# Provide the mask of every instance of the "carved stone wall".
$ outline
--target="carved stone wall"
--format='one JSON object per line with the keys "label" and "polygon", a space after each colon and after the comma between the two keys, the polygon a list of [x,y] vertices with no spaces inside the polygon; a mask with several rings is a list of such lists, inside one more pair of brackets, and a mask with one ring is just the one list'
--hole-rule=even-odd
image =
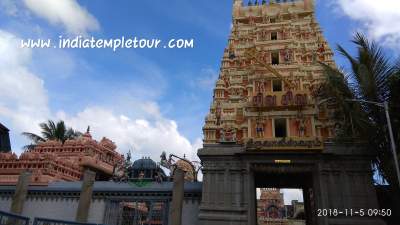
{"label": "carved stone wall", "polygon": [[25,151],[19,157],[14,153],[10,152],[4,153],[0,152],[0,185],[15,185],[21,172],[27,170],[32,172],[31,185],[46,185],[51,182],[58,181],[77,181],[81,179],[84,168],[89,168],[106,177],[111,177],[115,165],[121,164],[123,160],[123,156],[118,153],[115,145],[111,140],[104,138],[99,142],[93,139],[90,133],[86,133],[82,136],[75,140],[67,140],[63,145],[61,142],[53,141],[39,142],[34,149]]}
{"label": "carved stone wall", "polygon": [[243,224],[256,225],[256,187],[297,188],[302,188],[307,193],[305,197],[306,212],[309,225],[332,225],[341,224],[351,225],[384,224],[379,218],[346,217],[340,216],[317,217],[317,209],[335,209],[339,210],[352,209],[356,211],[360,209],[378,209],[375,190],[372,184],[370,163],[370,157],[363,152],[361,148],[347,146],[327,145],[323,153],[274,152],[250,151],[239,145],[230,145],[219,144],[215,145],[207,145],[198,152],[204,166],[204,172],[202,202],[200,208],[199,221],[200,225],[234,224],[239,225]]}

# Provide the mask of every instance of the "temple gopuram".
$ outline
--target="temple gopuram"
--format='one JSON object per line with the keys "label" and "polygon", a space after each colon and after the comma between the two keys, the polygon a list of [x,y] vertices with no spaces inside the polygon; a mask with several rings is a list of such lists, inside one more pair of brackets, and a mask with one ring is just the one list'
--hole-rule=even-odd
{"label": "temple gopuram", "polygon": [[321,98],[323,84],[326,80],[325,66],[336,68],[332,51],[316,19],[314,0],[251,0],[245,5],[242,0],[233,0],[232,26],[226,47],[223,52],[219,76],[214,89],[212,103],[203,127],[204,139],[204,147],[197,152],[202,163],[203,180],[202,199],[199,212],[199,225],[258,225],[256,190],[261,188],[302,189],[304,198],[305,225],[358,225],[385,224],[380,218],[339,217],[334,215],[317,216],[318,209],[336,210],[377,208],[378,204],[372,180],[371,161],[374,157],[368,154],[363,144],[352,140],[341,142],[336,138],[341,125],[340,116],[335,110],[335,102],[327,98]]}
{"label": "temple gopuram", "polygon": [[334,66],[333,53],[324,37],[313,13],[314,5],[312,0],[298,1],[272,1],[268,3],[264,0],[261,5],[250,3],[248,7],[244,7],[241,0],[235,0],[233,11],[233,27],[222,60],[220,75],[215,87],[213,100],[210,112],[206,119],[204,129],[204,143],[208,144],[225,142],[240,143],[250,143],[260,141],[268,142],[265,147],[278,148],[282,145],[295,145],[300,142],[310,144],[319,149],[323,146],[321,141],[333,136],[334,123],[328,120],[327,108],[316,108],[316,96],[319,86],[324,79],[324,69],[320,62]]}
{"label": "temple gopuram", "polygon": [[261,188],[260,191],[260,197],[257,201],[257,217],[258,225],[305,225],[304,216],[304,204],[297,201],[298,200],[293,200],[291,205],[285,205],[284,200],[284,194],[280,192],[280,189],[272,188]]}
{"label": "temple gopuram", "polygon": [[16,185],[18,177],[22,171],[31,171],[32,175],[30,185],[46,185],[51,182],[58,181],[77,181],[81,180],[84,170],[89,169],[96,172],[96,180],[107,180],[111,178],[115,165],[123,163],[123,156],[116,151],[116,146],[111,140],[104,138],[99,142],[93,139],[90,133],[88,132],[75,140],[68,140],[63,144],[57,141],[51,141],[41,142],[31,150],[27,150],[18,157],[15,153],[10,152],[4,153],[0,153],[0,185]]}

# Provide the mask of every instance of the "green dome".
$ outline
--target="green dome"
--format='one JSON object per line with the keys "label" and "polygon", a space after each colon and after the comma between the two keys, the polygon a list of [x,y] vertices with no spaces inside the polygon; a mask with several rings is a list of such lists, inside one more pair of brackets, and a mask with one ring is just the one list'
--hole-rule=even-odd
{"label": "green dome", "polygon": [[137,170],[150,170],[157,169],[158,167],[157,165],[152,159],[148,158],[144,158],[134,161],[133,166],[132,164],[132,169]]}

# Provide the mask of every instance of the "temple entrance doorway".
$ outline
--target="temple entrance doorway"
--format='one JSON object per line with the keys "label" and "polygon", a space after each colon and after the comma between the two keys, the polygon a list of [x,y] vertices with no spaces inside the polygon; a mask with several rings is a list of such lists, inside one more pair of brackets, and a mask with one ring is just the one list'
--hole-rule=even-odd
{"label": "temple entrance doorway", "polygon": [[[257,225],[289,225],[293,224],[298,225],[315,225],[314,210],[315,210],[313,192],[313,177],[311,172],[298,173],[282,172],[255,171],[254,174],[256,206],[254,215],[256,216]],[[289,193],[295,194],[297,198],[286,196],[286,203],[284,195]]]}
{"label": "temple entrance doorway", "polygon": [[275,151],[263,150],[261,146],[253,146],[248,143],[245,147],[236,145],[206,145],[198,154],[203,163],[203,188],[202,201],[199,215],[200,225],[257,225],[257,188],[302,189],[303,191],[305,225],[335,225],[339,224],[354,225],[385,225],[381,218],[360,218],[356,216],[351,217],[330,215],[324,216],[318,216],[319,210],[328,209],[344,210],[349,209],[378,207],[376,196],[371,178],[370,158],[362,148],[351,147],[344,145],[325,145],[323,152],[298,151]]}

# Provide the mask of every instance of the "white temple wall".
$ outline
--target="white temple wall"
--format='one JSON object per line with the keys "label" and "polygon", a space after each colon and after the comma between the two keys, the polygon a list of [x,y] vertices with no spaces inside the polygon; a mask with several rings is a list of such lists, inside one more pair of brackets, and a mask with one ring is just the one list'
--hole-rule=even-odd
{"label": "white temple wall", "polygon": [[89,213],[88,222],[93,223],[99,223],[99,224],[103,223],[106,206],[106,201],[103,199],[96,199],[92,201],[92,202]]}
{"label": "white temple wall", "polygon": [[0,196],[0,211],[10,212],[9,211],[11,206],[11,197],[7,196]]}
{"label": "white temple wall", "polygon": [[[36,217],[70,221],[74,221],[76,216],[76,212],[78,207],[79,199],[75,198],[61,197],[28,197],[24,205],[22,216],[30,217],[32,220]],[[105,210],[105,201],[102,199],[93,199],[91,205],[88,220],[89,223],[103,223],[104,214]],[[11,197],[0,197],[0,210],[2,211],[9,212],[11,204]]]}
{"label": "white temple wall", "polygon": [[182,217],[182,225],[196,225],[198,224],[198,220],[199,206],[200,202],[196,200],[184,200],[183,206]]}
{"label": "white temple wall", "polygon": [[79,199],[75,198],[51,197],[28,197],[25,203],[22,215],[29,217],[33,220],[36,217],[47,218],[52,219],[72,221],[75,219]]}

